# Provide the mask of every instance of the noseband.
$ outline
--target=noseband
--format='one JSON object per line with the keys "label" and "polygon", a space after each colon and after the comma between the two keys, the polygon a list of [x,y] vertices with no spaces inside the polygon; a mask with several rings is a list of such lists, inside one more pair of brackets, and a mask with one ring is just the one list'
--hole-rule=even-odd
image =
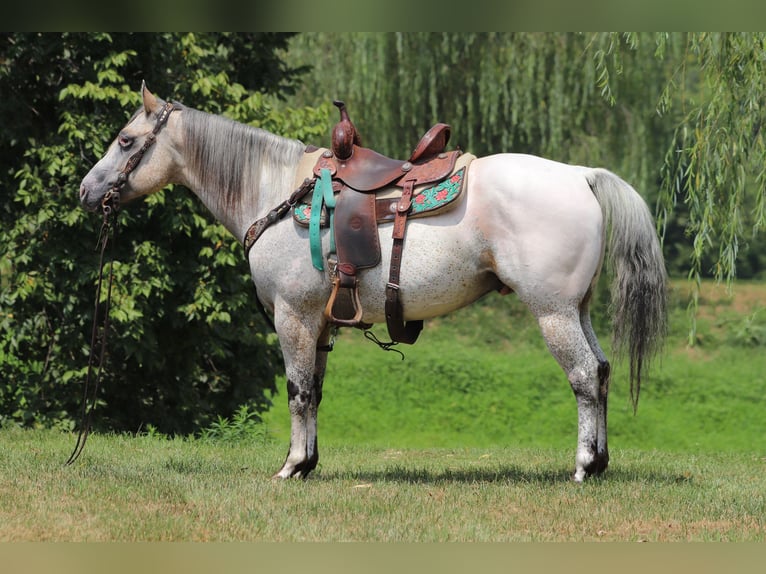
{"label": "noseband", "polygon": [[119,210],[120,204],[120,194],[127,181],[128,176],[135,170],[146,152],[156,141],[156,135],[166,124],[172,111],[181,107],[176,103],[167,101],[159,113],[154,127],[147,137],[141,148],[131,155],[122,171],[119,173],[116,181],[103,197],[101,203],[104,216],[110,215],[113,210],[115,211]]}

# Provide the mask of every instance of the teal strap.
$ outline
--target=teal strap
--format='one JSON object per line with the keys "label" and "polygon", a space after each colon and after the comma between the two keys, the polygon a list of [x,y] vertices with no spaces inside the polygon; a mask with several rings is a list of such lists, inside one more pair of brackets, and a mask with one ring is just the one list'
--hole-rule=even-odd
{"label": "teal strap", "polygon": [[[320,226],[323,200],[327,204],[328,210],[332,221],[332,209],[335,204],[332,189],[332,184],[330,172],[327,168],[320,171],[320,176],[315,185],[312,197],[311,212],[309,223],[309,231],[310,249],[313,266],[318,270],[324,271],[321,243]],[[332,198],[330,204],[325,200],[328,196]],[[330,247],[334,252],[334,244]],[[331,243],[334,243],[334,238],[331,238]]]}
{"label": "teal strap", "polygon": [[323,198],[329,217],[328,223],[330,232],[330,253],[335,253],[336,249],[334,233],[334,210],[336,203],[331,177],[327,169],[321,170],[323,176],[325,171],[327,172],[327,176],[326,181],[323,185]]}

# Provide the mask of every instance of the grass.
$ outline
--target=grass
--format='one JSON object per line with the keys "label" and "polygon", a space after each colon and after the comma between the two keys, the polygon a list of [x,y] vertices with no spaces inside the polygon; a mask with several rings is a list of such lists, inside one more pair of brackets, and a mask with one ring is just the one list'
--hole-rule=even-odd
{"label": "grass", "polygon": [[[521,447],[574,449],[577,425],[576,405],[565,376],[549,352],[525,308],[512,297],[491,296],[479,304],[427,324],[416,346],[399,346],[407,356],[403,362],[396,354],[383,352],[356,331],[342,331],[330,357],[320,412],[320,434],[323,444],[334,447],[352,444],[397,448]],[[675,452],[766,452],[766,336],[761,343],[760,330],[766,331],[766,285],[739,283],[732,295],[712,284],[704,284],[697,330],[698,345],[690,348],[687,344],[690,323],[687,318],[685,284],[677,283],[672,294],[671,332],[664,355],[652,365],[649,379],[643,384],[637,416],[632,413],[626,365],[614,361],[609,410],[610,445],[614,447]],[[282,380],[272,409],[263,416],[272,435],[286,444],[289,440],[289,417]],[[608,333],[602,317],[595,317],[599,333]],[[385,328],[375,328],[381,340],[386,337]],[[602,343],[608,350],[608,336],[601,335]]]}
{"label": "grass", "polygon": [[0,541],[374,541],[378,542],[639,541],[763,541],[766,537],[766,459],[760,456],[671,454],[657,451],[617,450],[618,461],[605,478],[578,485],[569,482],[570,453],[557,449],[494,448],[486,449],[389,449],[353,446],[326,450],[316,474],[305,481],[273,481],[268,479],[284,453],[284,445],[267,442],[218,443],[198,440],[93,435],[83,459],[71,468],[62,466],[74,437],[52,431],[1,430],[2,468],[0,475]]}
{"label": "grass", "polygon": [[697,326],[697,347],[688,347],[684,287],[676,285],[668,349],[642,393],[638,416],[632,414],[623,365],[614,371],[610,402],[610,467],[604,478],[577,485],[570,482],[576,437],[576,406],[564,376],[547,351],[526,311],[511,298],[496,297],[427,325],[417,345],[406,349],[406,361],[378,349],[356,332],[343,332],[331,357],[320,416],[320,466],[307,481],[274,482],[269,478],[282,462],[289,440],[289,418],[282,393],[259,426],[246,408],[230,420],[219,420],[197,438],[168,439],[162,436],[92,435],[81,459],[73,467],[63,467],[76,437],[51,430],[0,429],[0,541],[362,541],[366,542],[653,541],[766,541],[766,391],[765,286],[740,283],[733,295],[705,283]]}

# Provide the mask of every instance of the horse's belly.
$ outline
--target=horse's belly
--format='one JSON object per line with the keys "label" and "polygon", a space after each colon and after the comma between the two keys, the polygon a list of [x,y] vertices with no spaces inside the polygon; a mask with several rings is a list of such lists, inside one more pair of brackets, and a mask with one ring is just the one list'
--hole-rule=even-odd
{"label": "horse's belly", "polygon": [[[447,226],[430,224],[425,220],[421,222],[410,222],[405,241],[402,258],[400,282],[400,298],[406,320],[431,318],[446,314],[471,303],[488,292],[501,286],[482,257],[481,242],[461,223]],[[392,241],[389,234],[390,226],[383,226],[381,236],[381,266],[360,272],[360,295],[364,311],[364,322],[377,323],[384,321],[385,290],[388,279]]]}

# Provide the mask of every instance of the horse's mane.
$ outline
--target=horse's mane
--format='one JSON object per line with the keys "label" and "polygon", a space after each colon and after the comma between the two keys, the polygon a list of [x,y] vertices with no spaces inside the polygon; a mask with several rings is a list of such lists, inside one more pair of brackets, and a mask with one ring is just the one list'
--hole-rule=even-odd
{"label": "horse's mane", "polygon": [[292,185],[293,170],[288,169],[297,163],[306,146],[300,141],[279,136],[264,130],[231,120],[222,116],[214,115],[183,106],[184,118],[184,137],[188,152],[189,167],[201,178],[200,183],[206,191],[220,193],[218,203],[227,208],[232,208],[239,204],[241,194],[249,191],[256,194],[260,179],[274,180],[273,188],[281,187],[277,180],[281,177],[290,178],[286,185]]}

